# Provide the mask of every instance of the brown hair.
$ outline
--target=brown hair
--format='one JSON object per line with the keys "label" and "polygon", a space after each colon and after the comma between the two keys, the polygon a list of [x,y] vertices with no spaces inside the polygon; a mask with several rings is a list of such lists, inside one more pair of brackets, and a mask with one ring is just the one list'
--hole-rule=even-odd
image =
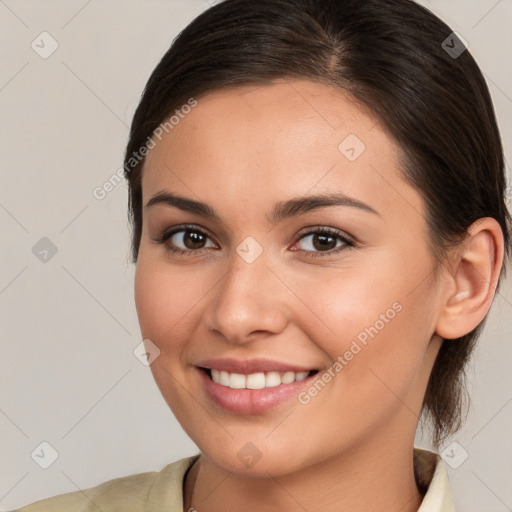
{"label": "brown hair", "polygon": [[[193,97],[234,85],[249,84],[270,84],[276,78],[302,78],[342,88],[377,115],[402,149],[402,171],[404,179],[420,193],[426,202],[429,245],[437,268],[446,261],[448,251],[462,241],[472,223],[481,217],[493,217],[499,222],[505,238],[505,263],[509,257],[511,217],[505,202],[505,179],[503,149],[489,92],[482,74],[470,53],[447,25],[425,8],[410,0],[225,0],[202,13],[179,34],[150,76],[134,116],[125,155],[125,172],[129,187],[129,215],[132,226],[132,261],[137,261],[142,228],[142,196],[141,183],[144,148],[159,125],[176,109]],[[433,443],[438,448],[443,440],[461,427],[463,406],[467,397],[464,371],[485,320],[473,331],[457,339],[444,340],[432,371],[422,406],[433,427]],[[498,289],[505,271],[504,265],[497,285]]]}

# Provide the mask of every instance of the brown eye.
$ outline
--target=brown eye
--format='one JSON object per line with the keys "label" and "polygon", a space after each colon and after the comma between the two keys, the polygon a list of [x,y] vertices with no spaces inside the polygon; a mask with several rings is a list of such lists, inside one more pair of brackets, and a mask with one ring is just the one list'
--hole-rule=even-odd
{"label": "brown eye", "polygon": [[326,251],[331,250],[339,246],[337,241],[341,241],[341,245],[345,242],[339,235],[335,235],[330,233],[318,232],[314,232],[306,235],[301,238],[300,241],[303,242],[302,249],[308,251]]}
{"label": "brown eye", "polygon": [[194,253],[200,253],[204,249],[208,247],[216,247],[209,236],[201,230],[193,226],[183,226],[169,230],[158,236],[153,239],[156,242],[164,245],[166,249],[172,252],[178,252],[184,255],[186,254],[191,255]]}
{"label": "brown eye", "polygon": [[315,249],[320,250],[328,250],[332,249],[336,247],[336,238],[330,235],[328,235],[321,233],[323,234],[317,234],[313,235],[312,244]]}
{"label": "brown eye", "polygon": [[[169,242],[178,249],[187,250],[199,250],[205,248],[209,238],[205,233],[196,229],[188,228],[177,230],[167,236],[168,243]],[[213,243],[209,247],[216,247]]]}
{"label": "brown eye", "polygon": [[302,236],[297,243],[303,246],[298,249],[310,256],[327,256],[336,254],[342,250],[352,248],[356,244],[345,237],[339,232],[331,228],[319,228],[314,231],[311,231]]}
{"label": "brown eye", "polygon": [[199,249],[203,248],[207,238],[204,234],[188,229],[182,231],[184,235],[181,235],[182,241],[186,249]]}

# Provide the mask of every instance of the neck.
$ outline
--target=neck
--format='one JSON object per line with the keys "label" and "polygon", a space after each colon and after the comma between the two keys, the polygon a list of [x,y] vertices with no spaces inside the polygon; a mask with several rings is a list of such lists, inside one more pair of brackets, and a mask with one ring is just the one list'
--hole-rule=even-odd
{"label": "neck", "polygon": [[184,512],[191,510],[215,512],[225,511],[225,506],[228,501],[231,509],[250,512],[264,510],[296,511],[298,507],[307,510],[337,511],[346,509],[352,512],[387,512],[394,509],[403,512],[417,512],[423,498],[415,480],[413,462],[413,437],[408,439],[409,443],[405,446],[403,436],[388,437],[385,441],[369,444],[367,439],[364,445],[335,455],[319,463],[288,474],[267,478],[251,478],[250,476],[227,472],[218,467],[203,453],[186,476],[184,491]]}

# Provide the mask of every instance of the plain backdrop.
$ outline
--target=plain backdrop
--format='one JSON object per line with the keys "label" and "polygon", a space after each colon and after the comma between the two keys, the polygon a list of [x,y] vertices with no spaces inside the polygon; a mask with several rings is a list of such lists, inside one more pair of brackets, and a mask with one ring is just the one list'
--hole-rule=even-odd
{"label": "plain backdrop", "polygon": [[[52,495],[91,487],[109,479],[145,471],[157,471],[170,462],[197,453],[197,447],[185,434],[163,400],[149,370],[132,353],[141,341],[133,296],[134,267],[129,261],[129,227],[127,219],[127,187],[123,181],[99,201],[92,193],[119,170],[133,112],[149,74],[180,31],[213,2],[204,0],[129,1],[123,0],[0,0],[0,115],[1,119],[0,258],[1,355],[0,360],[0,510],[9,510]],[[489,320],[468,373],[473,402],[466,426],[443,447],[465,460],[457,467],[448,467],[457,509],[467,512],[503,512],[512,510],[512,342],[512,292],[508,278],[493,304]],[[486,77],[494,101],[508,161],[512,151],[512,2],[508,0],[426,0],[422,2],[463,36]],[[36,454],[53,454],[52,450],[49,443],[59,457],[45,470]],[[417,445],[429,448],[429,441],[418,432]]]}

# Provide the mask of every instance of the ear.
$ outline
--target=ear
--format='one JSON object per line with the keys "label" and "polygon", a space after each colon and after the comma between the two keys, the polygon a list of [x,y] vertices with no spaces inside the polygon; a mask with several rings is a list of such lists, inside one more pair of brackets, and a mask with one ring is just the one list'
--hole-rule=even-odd
{"label": "ear", "polygon": [[499,224],[494,218],[486,217],[477,220],[467,230],[468,234],[464,242],[450,253],[448,263],[451,275],[442,304],[436,328],[436,333],[446,339],[454,339],[465,335],[473,330],[485,317],[490,308],[495,294],[496,286],[503,265],[504,249],[504,236]]}

